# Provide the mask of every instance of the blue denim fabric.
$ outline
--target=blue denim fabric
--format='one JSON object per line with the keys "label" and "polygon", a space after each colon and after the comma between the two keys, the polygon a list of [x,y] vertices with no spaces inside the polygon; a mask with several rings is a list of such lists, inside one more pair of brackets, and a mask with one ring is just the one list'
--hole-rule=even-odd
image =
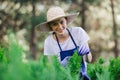
{"label": "blue denim fabric", "polygon": [[77,49],[78,48],[74,48],[74,49],[63,51],[60,52],[61,65],[62,64],[64,66],[66,66],[69,61],[70,57],[71,56],[72,56]]}
{"label": "blue denim fabric", "polygon": [[60,52],[60,55],[61,61],[65,59],[64,58],[68,56],[72,56],[73,54],[77,49],[78,48],[74,48],[74,49],[63,51]]}
{"label": "blue denim fabric", "polygon": [[80,75],[80,79],[86,80],[90,80],[89,76],[87,74],[86,66],[84,58],[82,56],[82,60],[81,65],[82,63],[81,68]]}

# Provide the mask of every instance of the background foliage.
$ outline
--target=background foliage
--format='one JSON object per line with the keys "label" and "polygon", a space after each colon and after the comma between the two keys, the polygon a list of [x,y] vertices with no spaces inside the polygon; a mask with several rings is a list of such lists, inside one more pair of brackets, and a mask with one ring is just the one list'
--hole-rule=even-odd
{"label": "background foliage", "polygon": [[[119,12],[120,7],[119,5],[120,1],[119,0],[115,0],[113,4],[114,10],[115,21],[116,27],[116,35],[114,35],[113,22],[112,17],[111,0],[66,0],[60,0],[62,1],[56,0],[48,0],[50,1],[42,0],[7,0],[3,1],[0,1],[0,45],[5,45],[7,46],[9,42],[8,41],[8,37],[7,33],[9,34],[10,31],[14,32],[18,37],[16,38],[20,41],[19,42],[23,47],[25,52],[27,52],[27,56],[30,56],[36,59],[38,55],[42,54],[43,50],[43,48],[44,40],[49,33],[42,33],[42,34],[38,31],[35,30],[35,26],[38,24],[43,22],[46,21],[46,12],[49,7],[53,5],[56,5],[61,7],[68,13],[76,12],[80,12],[80,14],[76,19],[71,25],[72,26],[79,26],[85,29],[90,37],[90,41],[89,42],[92,54],[93,54],[93,62],[100,56],[105,57],[109,55],[110,56],[105,59],[109,60],[107,59],[112,56],[115,56],[116,58],[116,52],[114,51],[115,45],[116,45],[118,46],[116,48],[118,52],[117,51],[117,56],[119,56],[119,50],[120,48],[118,44],[119,44],[120,40],[119,38],[120,32],[119,26],[120,26],[119,22],[120,20],[119,15],[120,17],[120,10]],[[114,41],[115,38],[117,41],[117,45]],[[118,37],[113,37],[116,36]]]}

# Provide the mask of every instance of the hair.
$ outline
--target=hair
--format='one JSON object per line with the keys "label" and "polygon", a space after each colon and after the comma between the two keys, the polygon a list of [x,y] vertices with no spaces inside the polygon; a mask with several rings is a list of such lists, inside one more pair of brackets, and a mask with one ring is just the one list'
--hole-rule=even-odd
{"label": "hair", "polygon": [[66,17],[64,17],[67,23],[68,25],[68,18]]}

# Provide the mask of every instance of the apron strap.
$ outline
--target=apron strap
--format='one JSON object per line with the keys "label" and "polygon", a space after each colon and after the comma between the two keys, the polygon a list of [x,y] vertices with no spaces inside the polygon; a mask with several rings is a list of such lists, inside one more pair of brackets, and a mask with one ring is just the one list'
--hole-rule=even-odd
{"label": "apron strap", "polygon": [[67,29],[67,30],[75,46],[77,49],[77,46],[70,32],[68,28]]}
{"label": "apron strap", "polygon": [[62,51],[62,49],[59,43],[58,37],[57,37],[56,33],[54,33],[57,41],[57,43],[59,47],[60,51]]}

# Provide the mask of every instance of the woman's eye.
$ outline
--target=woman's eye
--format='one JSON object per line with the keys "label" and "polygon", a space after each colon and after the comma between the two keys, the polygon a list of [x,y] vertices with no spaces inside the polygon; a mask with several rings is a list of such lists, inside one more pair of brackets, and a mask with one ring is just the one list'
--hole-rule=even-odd
{"label": "woman's eye", "polygon": [[55,26],[59,23],[53,22],[49,25],[54,26]]}
{"label": "woman's eye", "polygon": [[63,21],[60,21],[60,24],[63,24]]}
{"label": "woman's eye", "polygon": [[53,23],[53,26],[55,26],[59,23]]}

